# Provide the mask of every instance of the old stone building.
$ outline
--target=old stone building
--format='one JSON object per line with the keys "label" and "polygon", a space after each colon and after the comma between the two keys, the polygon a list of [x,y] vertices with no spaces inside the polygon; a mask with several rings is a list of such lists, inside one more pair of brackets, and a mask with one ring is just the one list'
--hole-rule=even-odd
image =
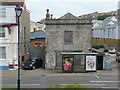
{"label": "old stone building", "polygon": [[[71,14],[72,13],[68,13],[63,16],[57,19],[53,19],[49,17],[46,18],[46,66],[45,64],[47,70],[48,69],[53,69],[56,65],[56,63],[59,63],[61,66],[62,58],[63,57],[59,57],[59,60],[55,60],[58,58],[56,56],[61,54],[63,52],[79,52],[84,53],[82,52],[86,53],[90,52],[91,47],[92,33],[92,25],[91,21],[87,20],[81,20],[77,17]],[[49,16],[51,15],[46,15]]]}

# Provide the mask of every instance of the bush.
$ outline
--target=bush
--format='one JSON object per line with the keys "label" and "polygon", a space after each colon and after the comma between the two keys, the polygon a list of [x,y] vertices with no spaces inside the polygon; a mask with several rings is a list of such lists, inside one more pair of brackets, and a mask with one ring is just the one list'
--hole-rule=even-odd
{"label": "bush", "polygon": [[[68,85],[64,88],[74,88],[74,90],[82,90],[86,90],[86,88],[80,85]],[[81,88],[82,89],[80,89],[80,88]]]}
{"label": "bush", "polygon": [[50,88],[60,88],[60,85],[58,84],[54,84],[56,85],[50,85]]}
{"label": "bush", "polygon": [[103,16],[98,16],[98,20],[103,20],[108,17],[113,16],[111,15],[101,15]]}
{"label": "bush", "polygon": [[85,88],[85,87],[78,84],[74,85],[61,86],[58,84],[54,84],[56,85],[51,85],[48,87],[53,88],[63,88],[63,90],[64,90],[65,87],[65,90],[69,90],[69,88],[72,88],[72,90],[87,90],[87,88]]}
{"label": "bush", "polygon": [[94,44],[92,47],[96,49],[103,48],[104,48],[104,45],[102,44]]}

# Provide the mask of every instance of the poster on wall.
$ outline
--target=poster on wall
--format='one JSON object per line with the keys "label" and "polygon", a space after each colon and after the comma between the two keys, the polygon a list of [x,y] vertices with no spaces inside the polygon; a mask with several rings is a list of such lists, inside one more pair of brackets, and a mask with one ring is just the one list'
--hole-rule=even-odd
{"label": "poster on wall", "polygon": [[96,56],[86,56],[86,71],[95,71],[96,69]]}

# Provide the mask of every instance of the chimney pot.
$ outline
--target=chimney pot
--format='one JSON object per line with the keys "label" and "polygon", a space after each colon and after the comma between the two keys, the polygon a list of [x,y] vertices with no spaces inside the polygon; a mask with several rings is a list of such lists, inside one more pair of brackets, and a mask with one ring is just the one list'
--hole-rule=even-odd
{"label": "chimney pot", "polygon": [[51,13],[51,18],[52,20],[53,16]]}

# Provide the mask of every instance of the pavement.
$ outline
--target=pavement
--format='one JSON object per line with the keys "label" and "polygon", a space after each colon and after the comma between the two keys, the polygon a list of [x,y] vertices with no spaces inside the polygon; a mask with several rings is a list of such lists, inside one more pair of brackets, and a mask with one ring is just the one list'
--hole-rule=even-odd
{"label": "pavement", "polygon": [[[111,54],[111,58],[110,63],[111,61],[111,66],[112,70],[98,70],[95,72],[80,73],[62,73],[62,71],[60,70],[48,70],[40,68],[35,70],[21,70],[21,77],[25,77],[40,76],[85,76],[89,75],[87,76],[101,75],[118,75],[118,61],[117,63],[115,59],[116,55],[115,54]],[[9,70],[5,71],[6,70],[2,71],[2,77],[17,77],[17,70]]]}

